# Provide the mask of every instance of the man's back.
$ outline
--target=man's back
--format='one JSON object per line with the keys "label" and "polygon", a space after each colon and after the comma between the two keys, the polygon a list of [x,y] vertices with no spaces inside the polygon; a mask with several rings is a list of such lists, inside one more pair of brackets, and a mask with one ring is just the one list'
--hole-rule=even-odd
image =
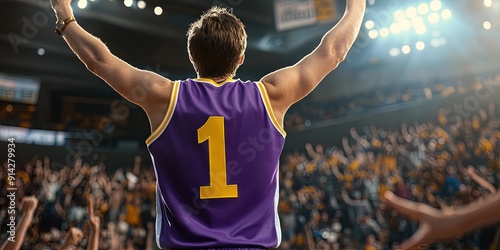
{"label": "man's back", "polygon": [[[178,84],[153,72],[137,69],[111,53],[104,43],[82,28],[75,20],[70,0],[50,0],[57,18],[57,32],[62,35],[69,46],[90,71],[101,78],[127,100],[140,106],[147,113],[153,135],[147,142],[155,166],[158,184],[158,207],[157,232],[159,246],[223,247],[236,245],[273,247],[279,244],[280,236],[276,205],[278,198],[278,159],[284,143],[283,119],[288,109],[311,92],[319,83],[345,59],[359,32],[362,22],[367,0],[347,0],[345,13],[341,20],[324,35],[318,47],[294,65],[277,70],[261,78],[260,84],[232,80],[220,86],[212,82],[199,83],[189,80]],[[214,6],[189,26],[187,43],[189,58],[198,76],[218,80],[234,77],[240,65],[244,62],[247,45],[247,36],[243,23],[226,9]],[[260,93],[266,91],[269,95],[266,106]],[[178,60],[170,55],[163,55],[170,60]]]}
{"label": "man's back", "polygon": [[158,182],[157,240],[160,247],[236,247],[240,246],[275,247],[279,244],[281,235],[277,213],[278,191],[278,161],[284,142],[284,132],[277,122],[271,110],[263,84],[230,79],[220,84],[207,79],[189,80],[174,83],[168,111],[163,122],[147,141],[148,146],[154,163]]}

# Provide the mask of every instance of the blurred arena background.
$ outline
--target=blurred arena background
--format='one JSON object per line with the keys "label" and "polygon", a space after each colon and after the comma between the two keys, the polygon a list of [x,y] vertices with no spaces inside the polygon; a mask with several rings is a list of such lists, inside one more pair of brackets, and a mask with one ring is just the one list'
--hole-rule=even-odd
{"label": "blurred arena background", "polygon": [[[445,209],[480,199],[500,187],[500,125],[498,92],[500,88],[500,0],[368,0],[367,14],[359,37],[346,60],[310,95],[288,111],[285,122],[288,135],[281,162],[281,191],[279,210],[282,223],[283,241],[280,249],[388,249],[410,236],[416,230],[417,224],[380,204],[379,194],[392,189],[397,195]],[[75,225],[86,229],[85,193],[93,193],[98,213],[102,218],[101,249],[111,249],[112,244],[118,244],[118,249],[138,249],[155,248],[151,232],[154,219],[155,176],[144,141],[150,135],[148,120],[141,109],[122,98],[102,81],[90,73],[54,31],[55,18],[47,0],[0,0],[0,35],[0,160],[3,164],[0,174],[0,242],[7,238],[7,147],[9,138],[16,138],[16,174],[17,198],[34,194],[41,200],[32,226],[28,232],[24,249],[57,249],[68,227]],[[104,41],[113,53],[136,67],[154,71],[173,80],[196,77],[186,51],[186,32],[190,24],[212,5],[224,6],[233,10],[246,26],[249,37],[245,63],[236,78],[257,79],[276,69],[293,64],[315,48],[324,33],[341,18],[346,0],[224,0],[206,1],[184,0],[74,0],[73,5],[78,22],[91,33]],[[456,239],[431,245],[430,249],[500,249],[500,227],[496,225]],[[146,95],[146,90],[137,87],[136,95]],[[80,246],[85,248],[85,238]]]}

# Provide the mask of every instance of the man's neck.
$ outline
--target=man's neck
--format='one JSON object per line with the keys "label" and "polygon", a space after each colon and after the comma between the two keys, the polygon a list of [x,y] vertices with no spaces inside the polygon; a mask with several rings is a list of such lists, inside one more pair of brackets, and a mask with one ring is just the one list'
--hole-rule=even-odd
{"label": "man's neck", "polygon": [[201,78],[210,79],[214,81],[215,82],[220,83],[225,81],[227,79],[232,77],[198,77]]}

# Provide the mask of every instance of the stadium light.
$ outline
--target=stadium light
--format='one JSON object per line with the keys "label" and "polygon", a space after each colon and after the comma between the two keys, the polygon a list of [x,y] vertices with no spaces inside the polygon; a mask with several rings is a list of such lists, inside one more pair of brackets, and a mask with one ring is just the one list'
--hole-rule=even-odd
{"label": "stadium light", "polygon": [[390,28],[391,33],[394,34],[398,34],[400,33],[402,29],[402,25],[399,23],[393,23]]}
{"label": "stadium light", "polygon": [[404,45],[402,48],[402,52],[405,54],[409,54],[411,51],[411,47],[407,45]]}
{"label": "stadium light", "polygon": [[389,52],[390,56],[395,57],[399,55],[400,55],[401,52],[399,48],[391,48]]}
{"label": "stadium light", "polygon": [[433,24],[435,24],[439,22],[440,20],[440,15],[436,13],[433,13],[428,16],[428,21]]}
{"label": "stadium light", "polygon": [[379,33],[380,33],[381,38],[382,37],[386,37],[388,36],[390,32],[388,28],[382,28]]}
{"label": "stadium light", "polygon": [[[394,20],[393,24],[389,25],[389,30],[391,34],[397,35],[406,31],[413,30],[416,34],[421,35],[425,33],[429,30],[429,24],[437,24],[441,21],[452,19],[452,11],[449,9],[443,9],[443,4],[441,0],[428,0],[428,3],[421,3],[415,6],[410,6],[405,9],[401,9],[394,12],[393,16]],[[379,35],[384,38],[386,34],[385,30],[379,30]],[[367,27],[371,27],[371,22],[366,22]]]}
{"label": "stadium light", "polygon": [[411,24],[410,20],[405,20],[405,21],[401,23],[401,29],[405,31],[410,29],[412,24]]}
{"label": "stadium light", "polygon": [[[409,54],[412,50],[423,50],[427,47],[437,47],[446,44],[446,40],[440,34],[443,29],[447,28],[449,24],[444,24],[445,21],[450,21],[453,17],[451,9],[447,8],[442,0],[422,0],[414,5],[410,4],[401,9],[396,10],[392,15],[393,19],[391,24],[381,24],[385,26],[380,27],[371,20],[367,20],[364,24],[369,31],[368,34],[369,38],[373,39],[389,37],[393,35],[395,39],[399,40],[398,36],[404,35],[399,42],[405,42],[398,45],[399,54]],[[395,48],[391,51],[389,49],[389,55],[397,55]],[[482,25],[486,28],[491,29],[491,25],[486,24]],[[431,41],[434,37],[436,41]]]}
{"label": "stadium light", "polygon": [[425,3],[423,3],[419,5],[418,8],[418,12],[422,15],[424,15],[428,13],[429,11],[429,5]]}
{"label": "stadium light", "polygon": [[157,6],[156,8],[155,6],[154,13],[158,16],[159,16],[163,13],[163,9],[159,6]]}
{"label": "stadium light", "polygon": [[437,47],[442,46],[447,44],[447,39],[443,37],[439,38],[435,38],[431,40],[431,46],[433,47]]}
{"label": "stadium light", "polygon": [[440,0],[433,0],[432,2],[431,0],[430,6],[431,10],[436,11],[440,10],[442,6],[442,4]]}
{"label": "stadium light", "polygon": [[422,41],[420,41],[416,43],[416,46],[417,50],[421,51],[425,49],[425,47],[426,47],[424,42]]}
{"label": "stadium light", "polygon": [[45,55],[45,51],[46,52],[44,48],[40,48],[37,50],[37,54],[40,56],[41,56]]}
{"label": "stadium light", "polygon": [[484,5],[489,8],[490,7],[492,6],[492,0],[484,0]]}
{"label": "stadium light", "polygon": [[412,18],[411,22],[414,27],[422,26],[424,23],[424,21],[422,17],[418,16],[417,16],[413,18]]}
{"label": "stadium light", "polygon": [[86,8],[88,4],[87,0],[79,0],[78,3],[79,4],[77,4],[80,9],[84,9]]}
{"label": "stadium light", "polygon": [[426,26],[422,25],[420,26],[415,27],[415,32],[420,35],[425,34],[427,30]]}
{"label": "stadium light", "polygon": [[483,27],[485,30],[489,30],[493,27],[492,26],[491,22],[487,21],[486,21],[484,22],[483,23]]}
{"label": "stadium light", "polygon": [[408,18],[412,18],[418,15],[417,9],[415,7],[411,6],[412,7],[408,7],[406,10],[406,15]]}
{"label": "stadium light", "polygon": [[371,30],[372,29],[375,27],[375,23],[371,20],[367,20],[365,23],[365,26],[366,28]]}
{"label": "stadium light", "polygon": [[371,39],[376,39],[378,37],[379,33],[377,30],[370,30],[368,34]]}
{"label": "stadium light", "polygon": [[394,15],[393,14],[395,20],[399,22],[404,22],[402,21],[406,20],[406,15],[404,11],[400,10],[399,10],[395,12]]}
{"label": "stadium light", "polygon": [[431,46],[434,47],[439,47],[440,45],[440,40],[436,38],[435,38],[431,40]]}
{"label": "stadium light", "polygon": [[139,9],[144,9],[146,6],[146,2],[142,0],[141,0],[137,2],[137,5]]}
{"label": "stadium light", "polygon": [[447,9],[444,9],[441,13],[441,18],[444,20],[450,19],[452,17],[452,13],[451,10]]}
{"label": "stadium light", "polygon": [[124,0],[124,5],[127,7],[131,7],[133,4],[133,0]]}

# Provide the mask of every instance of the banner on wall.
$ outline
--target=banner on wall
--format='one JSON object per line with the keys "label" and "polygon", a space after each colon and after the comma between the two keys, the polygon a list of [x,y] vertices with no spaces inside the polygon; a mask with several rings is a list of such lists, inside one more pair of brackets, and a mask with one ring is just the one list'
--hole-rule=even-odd
{"label": "banner on wall", "polygon": [[283,31],[295,28],[303,27],[317,23],[316,10],[316,5],[314,0],[278,0],[274,2],[275,18],[276,27],[278,31]]}
{"label": "banner on wall", "polygon": [[66,139],[69,138],[69,134],[67,132],[55,131],[42,130],[22,128],[21,127],[3,126],[0,125],[0,141],[7,141],[10,139],[14,138],[16,143],[32,144],[36,145],[51,146],[62,146],[66,144]]}
{"label": "banner on wall", "polygon": [[15,102],[30,104],[35,104],[38,102],[38,98],[40,86],[40,82],[38,80],[30,78],[10,75],[0,73],[0,100],[4,101]]}

